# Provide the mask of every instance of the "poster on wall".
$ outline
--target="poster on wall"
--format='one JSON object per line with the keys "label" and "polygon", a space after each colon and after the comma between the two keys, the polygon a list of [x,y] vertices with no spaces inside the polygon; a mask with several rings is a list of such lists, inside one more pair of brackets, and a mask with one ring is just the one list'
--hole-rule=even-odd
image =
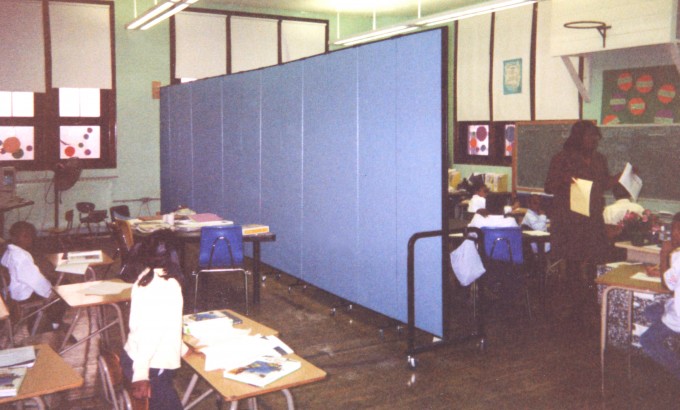
{"label": "poster on wall", "polygon": [[522,91],[522,58],[507,60],[503,61],[503,92],[505,95],[512,94],[520,94]]}
{"label": "poster on wall", "polygon": [[605,125],[628,124],[667,124],[680,123],[680,103],[676,94],[680,83],[680,77],[675,66],[659,66],[629,69],[608,70],[603,72],[602,112],[601,123]]}

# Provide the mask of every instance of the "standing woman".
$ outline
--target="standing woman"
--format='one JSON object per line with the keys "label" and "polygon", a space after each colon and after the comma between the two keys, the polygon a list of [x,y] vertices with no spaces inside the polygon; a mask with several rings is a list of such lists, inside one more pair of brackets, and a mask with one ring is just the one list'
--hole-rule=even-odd
{"label": "standing woman", "polygon": [[146,239],[136,251],[132,262],[139,274],[132,288],[128,338],[121,356],[121,363],[125,377],[131,385],[131,395],[137,399],[149,399],[149,410],[173,410],[183,408],[173,384],[173,371],[181,366],[181,357],[187,349],[182,340],[182,317],[183,311],[182,282],[183,277],[180,267],[174,260],[174,250],[167,234],[159,232]]}
{"label": "standing woman", "polygon": [[[573,124],[568,138],[564,144],[563,149],[552,158],[545,184],[545,192],[554,195],[551,219],[551,234],[552,252],[557,259],[565,259],[567,263],[567,272],[570,280],[585,302],[594,306],[596,302],[594,291],[595,264],[603,260],[607,251],[607,240],[603,218],[604,200],[604,192],[612,187],[616,179],[609,174],[607,159],[597,151],[599,141],[602,137],[599,129],[593,122],[580,120]],[[590,198],[590,217],[570,211],[570,190],[575,178],[585,179],[593,182]]]}

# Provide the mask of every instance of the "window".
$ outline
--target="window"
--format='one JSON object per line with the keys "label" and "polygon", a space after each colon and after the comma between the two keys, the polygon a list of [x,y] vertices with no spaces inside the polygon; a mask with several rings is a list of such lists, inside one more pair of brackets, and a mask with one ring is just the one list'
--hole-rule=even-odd
{"label": "window", "polygon": [[511,122],[467,121],[458,123],[456,141],[454,153],[454,159],[456,163],[467,164],[499,165],[503,165],[507,166],[511,165],[512,155],[515,145],[515,124]]}
{"label": "window", "polygon": [[[108,168],[116,166],[115,137],[115,92],[112,81],[115,76],[113,54],[113,2],[101,2],[8,0],[0,3],[0,24],[14,28],[0,32],[0,41],[7,45],[3,50],[11,55],[3,61],[14,61],[9,65],[0,65],[0,111],[0,165],[10,165],[22,170],[51,170],[57,161],[73,157],[80,157],[84,168]],[[38,28],[39,36],[29,35],[14,22],[29,20]],[[33,56],[29,64],[11,53],[16,49]],[[46,5],[48,13],[42,13]],[[89,61],[84,66],[81,61]]]}

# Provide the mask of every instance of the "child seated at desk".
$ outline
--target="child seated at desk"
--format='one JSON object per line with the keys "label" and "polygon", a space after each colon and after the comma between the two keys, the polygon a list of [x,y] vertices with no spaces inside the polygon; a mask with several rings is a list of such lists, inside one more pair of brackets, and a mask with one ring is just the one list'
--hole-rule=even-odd
{"label": "child seated at desk", "polygon": [[615,202],[605,207],[603,211],[603,215],[607,237],[611,240],[615,240],[622,232],[623,227],[619,225],[624,219],[627,213],[631,212],[642,216],[645,210],[644,207],[631,201],[631,195],[621,183],[616,183],[612,189]]}
{"label": "child seated at desk", "polygon": [[660,265],[647,268],[647,273],[651,276],[661,276],[663,282],[668,289],[674,292],[673,297],[666,302],[665,306],[661,304],[656,304],[648,307],[645,312],[645,316],[653,323],[641,336],[640,343],[644,352],[656,362],[666,369],[678,379],[680,379],[680,355],[669,348],[665,342],[668,338],[680,336],[680,251],[675,251],[680,245],[680,212],[674,215],[671,231],[671,240],[663,243],[660,254]]}
{"label": "child seated at desk", "polygon": [[[34,300],[39,300],[46,302],[53,296],[52,283],[44,276],[35,262],[31,253],[36,235],[36,229],[32,224],[24,221],[18,221],[10,227],[10,243],[6,245],[6,249],[0,262],[9,271],[9,280],[8,289],[12,300],[19,302]],[[58,302],[51,305],[45,312],[53,329],[59,328],[62,321],[66,306],[64,302]]]}
{"label": "child seated at desk", "polygon": [[[526,227],[531,230],[546,232],[548,231],[548,225],[549,221],[541,207],[541,200],[540,196],[534,194],[529,197],[527,210],[521,225]],[[538,252],[537,244],[533,243],[531,245],[534,254]],[[546,252],[550,251],[550,243],[546,243],[544,250]]]}
{"label": "child seated at desk", "polygon": [[471,214],[477,213],[480,209],[484,209],[487,207],[486,200],[489,190],[487,186],[482,183],[477,185],[473,189],[473,195],[469,202],[467,211]]}

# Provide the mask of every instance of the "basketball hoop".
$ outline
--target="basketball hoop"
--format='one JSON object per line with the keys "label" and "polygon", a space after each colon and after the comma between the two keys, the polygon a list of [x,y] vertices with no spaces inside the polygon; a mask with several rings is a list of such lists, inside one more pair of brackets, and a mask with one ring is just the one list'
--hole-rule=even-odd
{"label": "basketball hoop", "polygon": [[604,22],[600,21],[587,21],[575,21],[564,23],[564,27],[570,29],[596,29],[602,37],[603,45],[604,49],[606,45],[606,35],[607,29],[609,29],[613,26],[609,25]]}

